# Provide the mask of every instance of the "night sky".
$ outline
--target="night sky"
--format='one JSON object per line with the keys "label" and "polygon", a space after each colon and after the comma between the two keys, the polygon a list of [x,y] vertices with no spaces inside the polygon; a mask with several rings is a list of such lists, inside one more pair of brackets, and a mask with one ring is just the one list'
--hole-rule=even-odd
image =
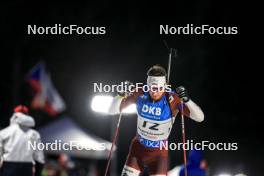
{"label": "night sky", "polygon": [[[45,61],[52,78],[54,84],[67,104],[67,110],[62,115],[69,116],[84,129],[107,140],[112,140],[109,134],[111,120],[110,116],[98,114],[91,110],[90,105],[93,95],[93,83],[116,84],[128,79],[133,82],[146,82],[146,70],[155,63],[167,67],[168,51],[162,40],[167,40],[168,45],[178,49],[178,57],[172,62],[171,82],[174,88],[180,85],[185,86],[189,92],[191,97],[203,110],[205,114],[205,121],[200,124],[186,119],[186,127],[187,139],[202,140],[209,140],[215,142],[238,142],[239,151],[205,151],[205,157],[208,161],[211,175],[224,171],[237,172],[243,171],[251,176],[261,175],[261,157],[264,153],[262,149],[263,140],[262,133],[263,119],[257,102],[260,92],[257,87],[260,82],[260,70],[254,55],[253,43],[250,41],[254,36],[248,37],[249,31],[246,22],[251,20],[244,17],[244,8],[236,2],[225,1],[217,2],[205,0],[192,3],[183,1],[167,2],[163,1],[147,3],[130,1],[121,3],[104,1],[96,2],[82,1],[74,3],[63,2],[59,3],[51,3],[30,1],[26,2],[5,2],[0,8],[2,45],[0,71],[1,75],[0,90],[0,103],[1,127],[7,126],[14,106],[20,103],[29,105],[32,94],[30,88],[25,81],[25,76],[31,68],[41,60]],[[106,35],[27,35],[27,27],[30,23],[42,26],[53,26],[57,24],[67,25],[76,24],[80,26],[106,26]],[[159,35],[159,27],[160,25],[183,26],[187,24],[219,26],[237,26],[239,33],[234,35]],[[122,122],[118,144],[119,148],[118,155],[118,172],[121,170],[127,154],[130,141],[136,133],[136,115],[126,115]],[[38,127],[62,117],[49,117],[44,113],[31,110]],[[181,141],[180,119],[177,118],[170,140],[175,141]],[[171,167],[182,163],[182,153],[177,151],[170,154]]]}

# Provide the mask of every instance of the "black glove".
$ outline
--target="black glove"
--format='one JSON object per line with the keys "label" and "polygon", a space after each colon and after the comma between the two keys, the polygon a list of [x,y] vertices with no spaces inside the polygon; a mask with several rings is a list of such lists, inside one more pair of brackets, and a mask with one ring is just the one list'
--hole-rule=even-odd
{"label": "black glove", "polygon": [[128,91],[132,88],[133,88],[133,83],[129,81],[125,81],[121,83],[123,86],[123,91],[117,91],[117,94],[120,96],[124,97],[128,96],[131,92]]}
{"label": "black glove", "polygon": [[189,99],[190,99],[188,94],[186,90],[183,86],[180,86],[176,88],[176,92],[181,100],[185,103],[189,101]]}

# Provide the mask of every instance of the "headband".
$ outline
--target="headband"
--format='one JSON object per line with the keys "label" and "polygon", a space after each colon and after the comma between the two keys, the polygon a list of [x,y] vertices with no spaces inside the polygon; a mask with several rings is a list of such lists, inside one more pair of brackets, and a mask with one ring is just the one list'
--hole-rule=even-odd
{"label": "headband", "polygon": [[147,81],[148,86],[152,86],[154,85],[160,87],[161,87],[165,86],[166,82],[166,77],[164,76],[148,76]]}

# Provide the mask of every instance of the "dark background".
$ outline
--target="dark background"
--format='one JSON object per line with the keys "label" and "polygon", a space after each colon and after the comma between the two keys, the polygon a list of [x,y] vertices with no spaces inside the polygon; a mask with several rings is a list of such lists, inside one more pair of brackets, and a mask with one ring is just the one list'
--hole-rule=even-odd
{"label": "dark background", "polygon": [[[32,67],[41,59],[45,61],[52,77],[53,82],[67,104],[66,114],[70,116],[81,126],[88,131],[106,139],[110,140],[110,117],[91,112],[90,103],[93,96],[93,82],[102,82],[106,84],[116,84],[124,80],[130,80],[134,82],[144,82],[146,78],[146,71],[153,64],[167,65],[168,53],[163,42],[164,38],[170,46],[178,49],[178,60],[173,60],[171,80],[174,87],[183,85],[188,89],[193,100],[202,107],[205,114],[205,122],[198,124],[189,120],[186,123],[187,138],[198,141],[205,140],[216,142],[238,142],[239,151],[205,151],[205,156],[208,161],[211,175],[224,171],[231,172],[244,172],[251,176],[261,175],[261,168],[263,152],[262,147],[262,131],[263,121],[257,101],[259,92],[257,88],[261,78],[252,47],[253,43],[248,41],[254,35],[248,36],[249,32],[247,22],[253,23],[249,17],[244,15],[245,10],[240,3],[227,1],[215,2],[206,0],[193,3],[181,1],[169,2],[155,2],[147,3],[131,1],[124,3],[101,1],[97,3],[82,1],[74,3],[63,2],[59,3],[35,2],[6,2],[0,7],[1,19],[1,35],[2,45],[0,71],[1,75],[0,88],[0,99],[1,127],[7,126],[14,105],[21,103],[29,105],[30,101],[30,88],[25,82],[25,76]],[[42,26],[53,26],[57,24],[67,25],[74,24],[82,26],[106,26],[107,35],[27,35],[27,27],[30,23]],[[238,26],[239,34],[233,35],[159,35],[159,25],[184,26],[189,23],[197,25],[208,24],[212,26]],[[135,134],[136,126],[136,115],[126,115],[122,122],[119,141],[118,164],[120,172],[125,160],[130,141]],[[52,118],[43,113],[33,111],[38,127],[46,124],[61,117]],[[174,130],[171,135],[171,141],[181,141],[180,119],[177,119]],[[171,152],[170,162],[172,167],[182,163],[182,152]]]}

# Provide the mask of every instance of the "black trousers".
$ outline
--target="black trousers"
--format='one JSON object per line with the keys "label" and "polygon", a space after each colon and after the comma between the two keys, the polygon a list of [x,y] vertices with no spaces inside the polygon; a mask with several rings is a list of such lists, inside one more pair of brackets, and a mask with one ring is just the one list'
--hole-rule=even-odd
{"label": "black trousers", "polygon": [[33,175],[32,171],[32,167],[33,167],[32,163],[18,162],[3,162],[3,164],[1,168],[0,169],[0,176],[31,176]]}

